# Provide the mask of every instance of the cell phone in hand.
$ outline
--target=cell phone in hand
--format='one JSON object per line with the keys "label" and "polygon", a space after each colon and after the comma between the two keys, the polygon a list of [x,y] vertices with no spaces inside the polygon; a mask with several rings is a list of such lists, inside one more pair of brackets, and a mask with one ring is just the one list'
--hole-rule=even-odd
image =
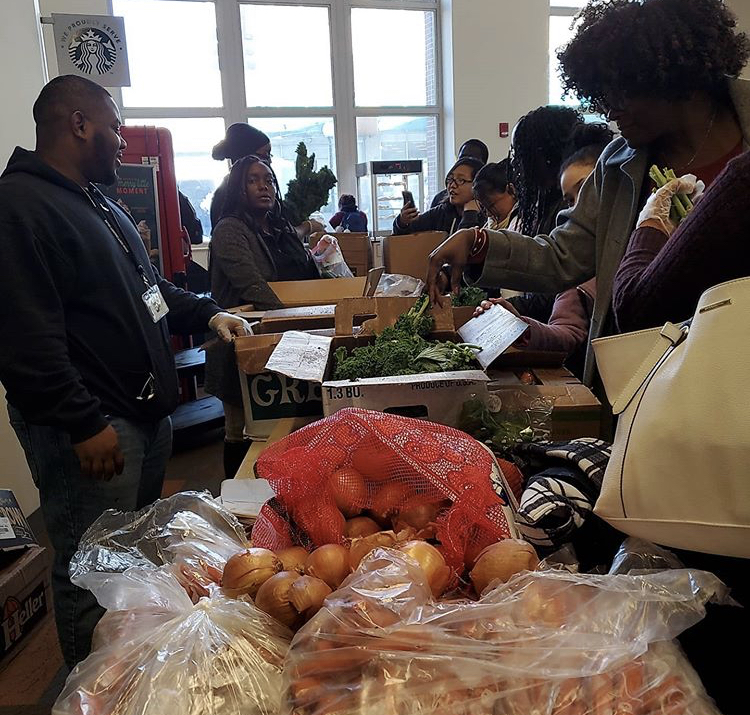
{"label": "cell phone in hand", "polygon": [[403,204],[404,208],[409,207],[416,208],[416,206],[412,192],[408,190],[403,190],[402,193],[403,200]]}

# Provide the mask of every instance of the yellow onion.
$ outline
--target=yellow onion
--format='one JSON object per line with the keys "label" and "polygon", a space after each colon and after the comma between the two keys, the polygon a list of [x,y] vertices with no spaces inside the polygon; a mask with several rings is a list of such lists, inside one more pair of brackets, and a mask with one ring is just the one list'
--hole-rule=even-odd
{"label": "yellow onion", "polygon": [[337,544],[327,544],[316,549],[308,556],[305,567],[306,573],[325,582],[331,589],[336,590],[350,572],[349,553],[345,547]]}
{"label": "yellow onion", "polygon": [[480,553],[470,574],[471,579],[477,594],[481,594],[492,581],[499,580],[506,583],[517,572],[535,570],[539,562],[538,557],[532,545],[525,541],[513,539],[506,539],[494,544],[489,545]]}
{"label": "yellow onion", "polygon": [[387,462],[384,458],[384,449],[382,444],[373,437],[368,437],[361,441],[351,455],[352,467],[365,477],[365,479],[371,482],[379,482],[389,479],[390,473]]}
{"label": "yellow onion", "polygon": [[416,530],[418,538],[428,540],[436,537],[436,521],[438,513],[451,504],[448,500],[443,500],[439,502],[412,503],[407,505],[392,517],[393,530],[397,532],[410,528]]}
{"label": "yellow onion", "polygon": [[329,479],[329,485],[336,505],[346,518],[351,518],[360,513],[367,498],[367,489],[363,477],[356,469],[349,467],[344,467],[333,472]]}
{"label": "yellow onion", "polygon": [[300,546],[294,546],[275,552],[281,562],[284,571],[296,571],[300,574],[304,574],[305,563],[309,554],[306,549]]}
{"label": "yellow onion", "polygon": [[322,606],[325,599],[332,591],[326,583],[319,579],[311,576],[303,575],[293,582],[290,589],[290,600],[295,609],[299,612],[306,621],[316,614]]}
{"label": "yellow onion", "polygon": [[373,498],[370,514],[375,521],[385,526],[390,525],[390,517],[397,512],[401,506],[411,494],[411,490],[406,484],[398,482],[392,481],[380,488]]}
{"label": "yellow onion", "polygon": [[436,599],[444,592],[451,578],[451,570],[446,564],[442,554],[433,546],[424,541],[412,540],[399,546],[399,550],[418,562],[424,572],[433,595]]}
{"label": "yellow onion", "polygon": [[373,520],[367,517],[360,516],[348,520],[345,525],[344,534],[347,538],[359,538],[371,535],[380,531],[380,526]]}
{"label": "yellow onion", "polygon": [[274,575],[282,570],[282,564],[280,560],[272,551],[262,548],[250,548],[232,556],[225,565],[222,577],[222,586],[239,595],[247,594],[254,598],[261,585]]}
{"label": "yellow onion", "polygon": [[397,542],[396,534],[392,531],[382,531],[365,537],[353,539],[349,552],[349,564],[352,571],[357,569],[362,559],[374,549],[379,548],[393,548]]}
{"label": "yellow onion", "polygon": [[292,584],[301,577],[297,572],[281,571],[270,578],[259,588],[255,600],[255,605],[261,610],[290,628],[296,628],[302,621],[300,614],[291,602],[291,592]]}

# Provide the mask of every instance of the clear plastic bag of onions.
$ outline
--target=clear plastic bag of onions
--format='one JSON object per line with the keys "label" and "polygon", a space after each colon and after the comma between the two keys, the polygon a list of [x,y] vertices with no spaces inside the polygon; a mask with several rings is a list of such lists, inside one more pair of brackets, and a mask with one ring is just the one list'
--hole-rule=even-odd
{"label": "clear plastic bag of onions", "polygon": [[609,715],[720,715],[673,639],[703,617],[705,602],[724,600],[726,589],[716,577],[705,572],[680,569],[621,575],[583,575],[560,570],[523,571],[490,586],[478,601],[435,602],[424,571],[403,553],[380,548],[366,557],[342,587],[327,598],[323,607],[294,637],[285,668],[285,714],[323,715]]}
{"label": "clear plastic bag of onions", "polygon": [[291,634],[286,628],[249,602],[227,598],[217,588],[211,596],[193,603],[169,565],[157,568],[132,568],[122,573],[102,574],[92,589],[101,605],[109,609],[97,627],[94,638],[95,650],[72,671],[52,711],[53,715],[151,715],[171,713],[190,715],[276,715],[281,705],[283,681],[282,670]]}

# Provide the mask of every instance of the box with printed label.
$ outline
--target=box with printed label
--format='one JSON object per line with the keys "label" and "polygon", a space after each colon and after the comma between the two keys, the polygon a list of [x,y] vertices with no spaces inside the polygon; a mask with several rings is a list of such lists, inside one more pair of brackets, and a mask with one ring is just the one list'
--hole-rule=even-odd
{"label": "box with printed label", "polygon": [[[370,343],[374,337],[414,305],[415,298],[363,298],[341,301],[335,308],[335,331],[288,331],[282,334],[250,336],[237,339],[235,346],[240,371],[251,376],[271,372],[294,381],[298,394],[302,394],[301,384],[306,383],[321,389],[322,414],[327,416],[342,408],[351,406],[418,417],[453,426],[457,421],[463,402],[476,395],[485,395],[488,378],[482,369],[338,381],[332,380],[334,353],[338,347],[352,348]],[[435,326],[430,338],[460,342],[464,339],[456,333],[453,313],[450,306],[434,306],[433,311]],[[491,345],[480,342],[487,350],[489,362],[515,340],[518,334],[484,329],[477,332],[478,339],[488,335]],[[252,402],[256,397],[243,379],[243,397]],[[358,330],[355,326],[364,316],[370,316]],[[511,320],[520,324],[524,330],[526,324],[510,316]],[[476,320],[476,326],[482,327],[484,321]],[[287,405],[295,397],[287,395]],[[518,326],[513,324],[512,329],[518,331]],[[258,412],[252,407],[253,416]]]}
{"label": "box with printed label", "polygon": [[0,489],[0,568],[11,560],[17,557],[17,552],[37,544],[35,537],[12,491],[7,489]]}
{"label": "box with printed label", "polygon": [[0,571],[0,618],[2,622],[0,630],[0,671],[28,644],[31,635],[52,607],[48,565],[45,549],[38,546],[31,546],[19,557]]}

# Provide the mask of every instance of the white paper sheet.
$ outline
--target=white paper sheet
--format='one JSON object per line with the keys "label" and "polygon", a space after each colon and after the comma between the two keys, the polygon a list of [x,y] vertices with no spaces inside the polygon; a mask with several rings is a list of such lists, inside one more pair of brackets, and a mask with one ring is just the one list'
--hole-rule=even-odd
{"label": "white paper sheet", "polygon": [[268,361],[265,369],[296,379],[322,382],[329,356],[332,338],[299,331],[287,331],[283,335]]}
{"label": "white paper sheet", "polygon": [[500,305],[494,305],[489,309],[479,316],[468,321],[458,331],[463,340],[467,343],[480,346],[484,348],[476,355],[480,364],[485,370],[500,355],[512,345],[528,328],[527,324]]}

